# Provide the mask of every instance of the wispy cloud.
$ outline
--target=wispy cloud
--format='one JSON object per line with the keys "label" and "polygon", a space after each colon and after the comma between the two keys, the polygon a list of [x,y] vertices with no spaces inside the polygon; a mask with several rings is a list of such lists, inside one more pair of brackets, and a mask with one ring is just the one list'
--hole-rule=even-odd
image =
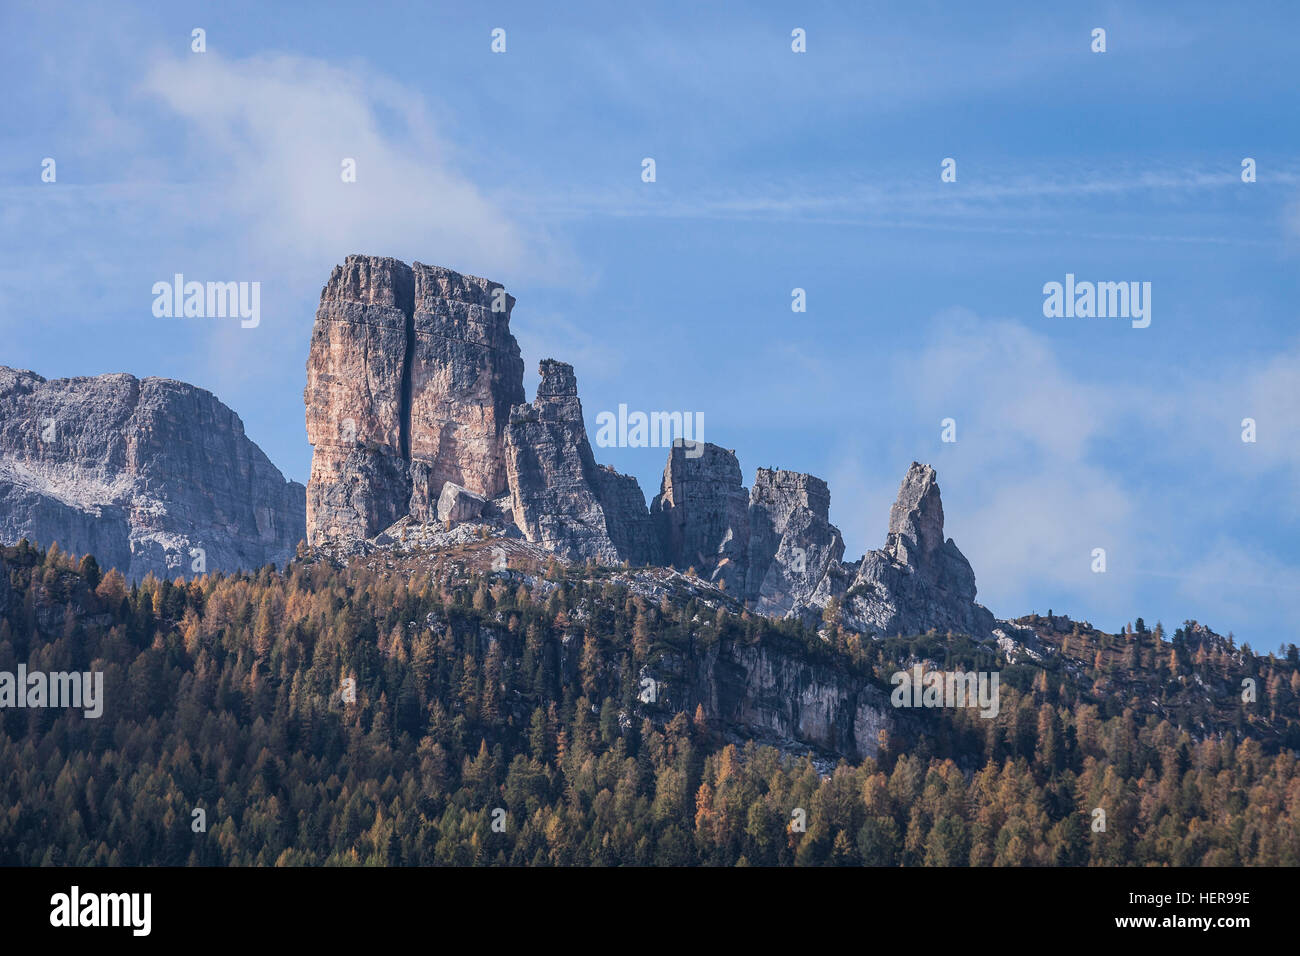
{"label": "wispy cloud", "polygon": [[[697,187],[661,182],[618,188],[503,190],[493,194],[494,200],[539,222],[611,218],[791,223],[1039,236],[1070,236],[1084,239],[1264,246],[1275,244],[1282,236],[1245,235],[1228,224],[1234,192],[1243,188],[1239,169],[1203,166],[1160,169],[1143,168],[1098,170],[1059,164],[1022,172],[983,169],[952,184],[940,184],[938,157],[922,182],[914,167],[883,170],[836,185],[832,178],[777,180],[768,178],[720,187],[713,183]],[[1095,214],[1098,199],[1166,206],[1162,224],[1185,220],[1189,230],[1105,228],[1106,219]],[[1249,186],[1254,190],[1291,190],[1300,184],[1300,163],[1268,170],[1265,181]],[[1214,212],[1211,202],[1224,203],[1224,218],[1207,220]],[[1126,206],[1118,206],[1116,219],[1122,222]],[[1294,229],[1300,215],[1287,220]]]}
{"label": "wispy cloud", "polygon": [[[561,263],[545,236],[533,234],[490,199],[461,171],[459,158],[438,136],[420,95],[357,64],[345,69],[308,58],[284,55],[258,56],[235,62],[211,52],[203,56],[161,61],[150,70],[143,87],[182,119],[212,186],[214,203],[238,220],[239,230],[266,255],[281,259],[288,251],[314,264],[360,250],[409,258],[416,256],[507,276],[552,274]],[[356,182],[343,181],[344,160],[355,162]]]}

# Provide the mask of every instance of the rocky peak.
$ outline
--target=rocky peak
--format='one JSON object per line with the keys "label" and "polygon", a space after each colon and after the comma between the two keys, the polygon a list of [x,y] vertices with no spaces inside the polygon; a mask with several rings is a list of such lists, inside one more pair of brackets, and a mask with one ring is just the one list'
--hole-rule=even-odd
{"label": "rocky peak", "polygon": [[200,570],[237,570],[287,562],[304,536],[304,488],[285,479],[247,435],[238,416],[209,392],[175,380],[115,374],[48,381],[32,372],[0,368],[0,539],[9,544],[25,537],[44,546],[57,542],[64,551],[94,554],[103,567],[115,567],[128,577],[192,575]]}
{"label": "rocky peak", "polygon": [[543,421],[576,423],[582,430],[583,440],[586,436],[581,403],[578,397],[576,377],[572,365],[552,359],[544,359],[539,364],[540,379],[534,403],[516,411],[520,414],[535,415]]}
{"label": "rocky peak", "polygon": [[[311,543],[356,543],[371,537],[408,513],[413,493],[422,501],[435,500],[448,480],[481,496],[494,497],[506,489],[504,430],[512,404],[523,401],[522,360],[508,321],[514,302],[499,283],[416,262],[413,267],[393,258],[353,255],[334,269],[321,295],[307,364],[306,413],[308,437],[314,447],[312,474],[308,487],[308,533]],[[418,462],[418,490],[411,472]]]}
{"label": "rocky peak", "polygon": [[[983,638],[990,636],[994,622],[991,613],[975,602],[976,590],[974,572],[954,541],[944,538],[943,511],[935,471],[929,466],[914,462],[902,482],[898,497],[892,508],[885,548],[865,553],[843,600],[845,619],[853,628],[879,634],[904,634],[953,631]],[[837,590],[833,587],[821,589],[816,599],[823,605]]]}
{"label": "rocky peak", "polygon": [[786,470],[758,468],[749,503],[749,550],[745,599],[762,613],[783,617],[807,605],[827,572],[842,559],[844,547],[839,531],[828,521],[830,496],[826,482],[814,476]]}
{"label": "rocky peak", "polygon": [[537,399],[564,399],[577,397],[577,382],[572,365],[548,358],[542,360],[539,364],[540,383],[537,392]]}
{"label": "rocky peak", "polygon": [[751,504],[781,517],[775,519],[782,524],[795,509],[806,509],[814,516],[823,520],[828,520],[830,496],[828,487],[824,480],[808,474],[780,469],[761,468],[757,470],[751,496]]}
{"label": "rocky peak", "polygon": [[935,472],[932,467],[914,461],[902,481],[897,499],[891,507],[885,550],[900,563],[919,566],[926,563],[944,544],[944,514]]}
{"label": "rocky peak", "polygon": [[650,508],[665,560],[680,569],[695,567],[697,572],[715,582],[725,582],[728,591],[738,597],[743,596],[746,583],[749,543],[749,492],[743,485],[740,467],[734,452],[711,443],[690,442],[679,438],[670,450],[659,492]]}
{"label": "rocky peak", "polygon": [[343,264],[334,267],[321,296],[321,302],[350,303],[383,308],[395,308],[404,314],[411,313],[414,294],[414,279],[412,269],[404,263],[392,258],[360,255],[349,255]]}

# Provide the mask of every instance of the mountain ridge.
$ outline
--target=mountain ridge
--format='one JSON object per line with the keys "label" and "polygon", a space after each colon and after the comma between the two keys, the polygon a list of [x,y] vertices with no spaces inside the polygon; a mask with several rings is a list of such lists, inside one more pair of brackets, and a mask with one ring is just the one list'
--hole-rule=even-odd
{"label": "mountain ridge", "polygon": [[[322,291],[307,362],[306,419],[314,450],[308,493],[308,543],[340,554],[386,544],[399,522],[402,536],[417,535],[427,543],[439,536],[411,525],[430,525],[430,505],[448,484],[484,498],[483,508],[445,526],[468,522],[490,536],[521,536],[568,561],[692,567],[760,613],[814,621],[828,614],[867,634],[953,629],[992,640],[995,618],[975,601],[975,575],[953,540],[943,538],[943,513],[934,469],[914,461],[903,480],[884,548],[846,566],[842,535],[829,521],[830,490],[822,478],[781,469],[758,469],[752,489],[745,488],[735,452],[709,442],[673,442],[658,493],[647,507],[636,479],[597,464],[586,432],[574,366],[548,357],[539,363],[540,382],[532,403],[524,400],[522,357],[508,323],[516,301],[500,283],[438,267],[355,253],[335,268]],[[419,330],[414,344],[394,331],[404,323]],[[437,349],[419,343],[420,335],[439,339]],[[400,290],[413,287],[408,314]]]}

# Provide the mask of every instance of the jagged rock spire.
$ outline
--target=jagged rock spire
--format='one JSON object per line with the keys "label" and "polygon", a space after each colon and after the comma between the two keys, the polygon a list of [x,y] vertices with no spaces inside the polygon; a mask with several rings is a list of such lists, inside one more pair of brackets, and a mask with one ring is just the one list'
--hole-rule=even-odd
{"label": "jagged rock spire", "polygon": [[897,499],[891,507],[885,550],[901,563],[918,566],[927,562],[944,544],[944,513],[935,471],[932,467],[914,461],[902,481]]}
{"label": "jagged rock spire", "polygon": [[506,433],[507,474],[515,523],[529,540],[572,560],[594,559],[603,564],[629,563],[640,564],[658,560],[644,498],[635,479],[597,465],[586,433],[573,366],[547,358],[539,364],[540,382],[534,403],[514,406]]}
{"label": "jagged rock spire", "polygon": [[953,540],[944,538],[944,513],[935,471],[931,466],[913,462],[900,486],[898,497],[891,509],[885,548],[865,554],[845,597],[845,614],[851,626],[883,635],[954,631],[982,638],[992,633],[993,615],[976,602],[975,574]]}

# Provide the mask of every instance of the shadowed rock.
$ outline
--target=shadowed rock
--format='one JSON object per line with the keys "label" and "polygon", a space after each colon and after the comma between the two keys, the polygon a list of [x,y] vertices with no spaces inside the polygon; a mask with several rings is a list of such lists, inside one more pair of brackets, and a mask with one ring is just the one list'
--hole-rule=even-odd
{"label": "shadowed rock", "polygon": [[813,476],[789,471],[759,468],[756,475],[749,505],[749,552],[747,574],[746,598],[757,611],[772,616],[786,616],[799,607],[808,605],[821,581],[831,567],[838,564],[843,556],[844,546],[840,533],[828,520],[830,495],[825,482]]}
{"label": "shadowed rock", "polygon": [[710,443],[696,443],[678,439],[670,450],[660,489],[650,508],[665,561],[681,570],[693,566],[699,574],[716,583],[723,582],[730,593],[742,599],[745,590],[749,545],[749,494],[742,484],[741,471],[734,452]]}
{"label": "shadowed rock", "polygon": [[572,366],[549,359],[540,362],[541,379],[535,402],[514,407],[506,433],[507,472],[515,523],[527,539],[571,560],[593,559],[600,563],[646,563],[655,557],[644,498],[635,479],[597,466],[588,440]]}

